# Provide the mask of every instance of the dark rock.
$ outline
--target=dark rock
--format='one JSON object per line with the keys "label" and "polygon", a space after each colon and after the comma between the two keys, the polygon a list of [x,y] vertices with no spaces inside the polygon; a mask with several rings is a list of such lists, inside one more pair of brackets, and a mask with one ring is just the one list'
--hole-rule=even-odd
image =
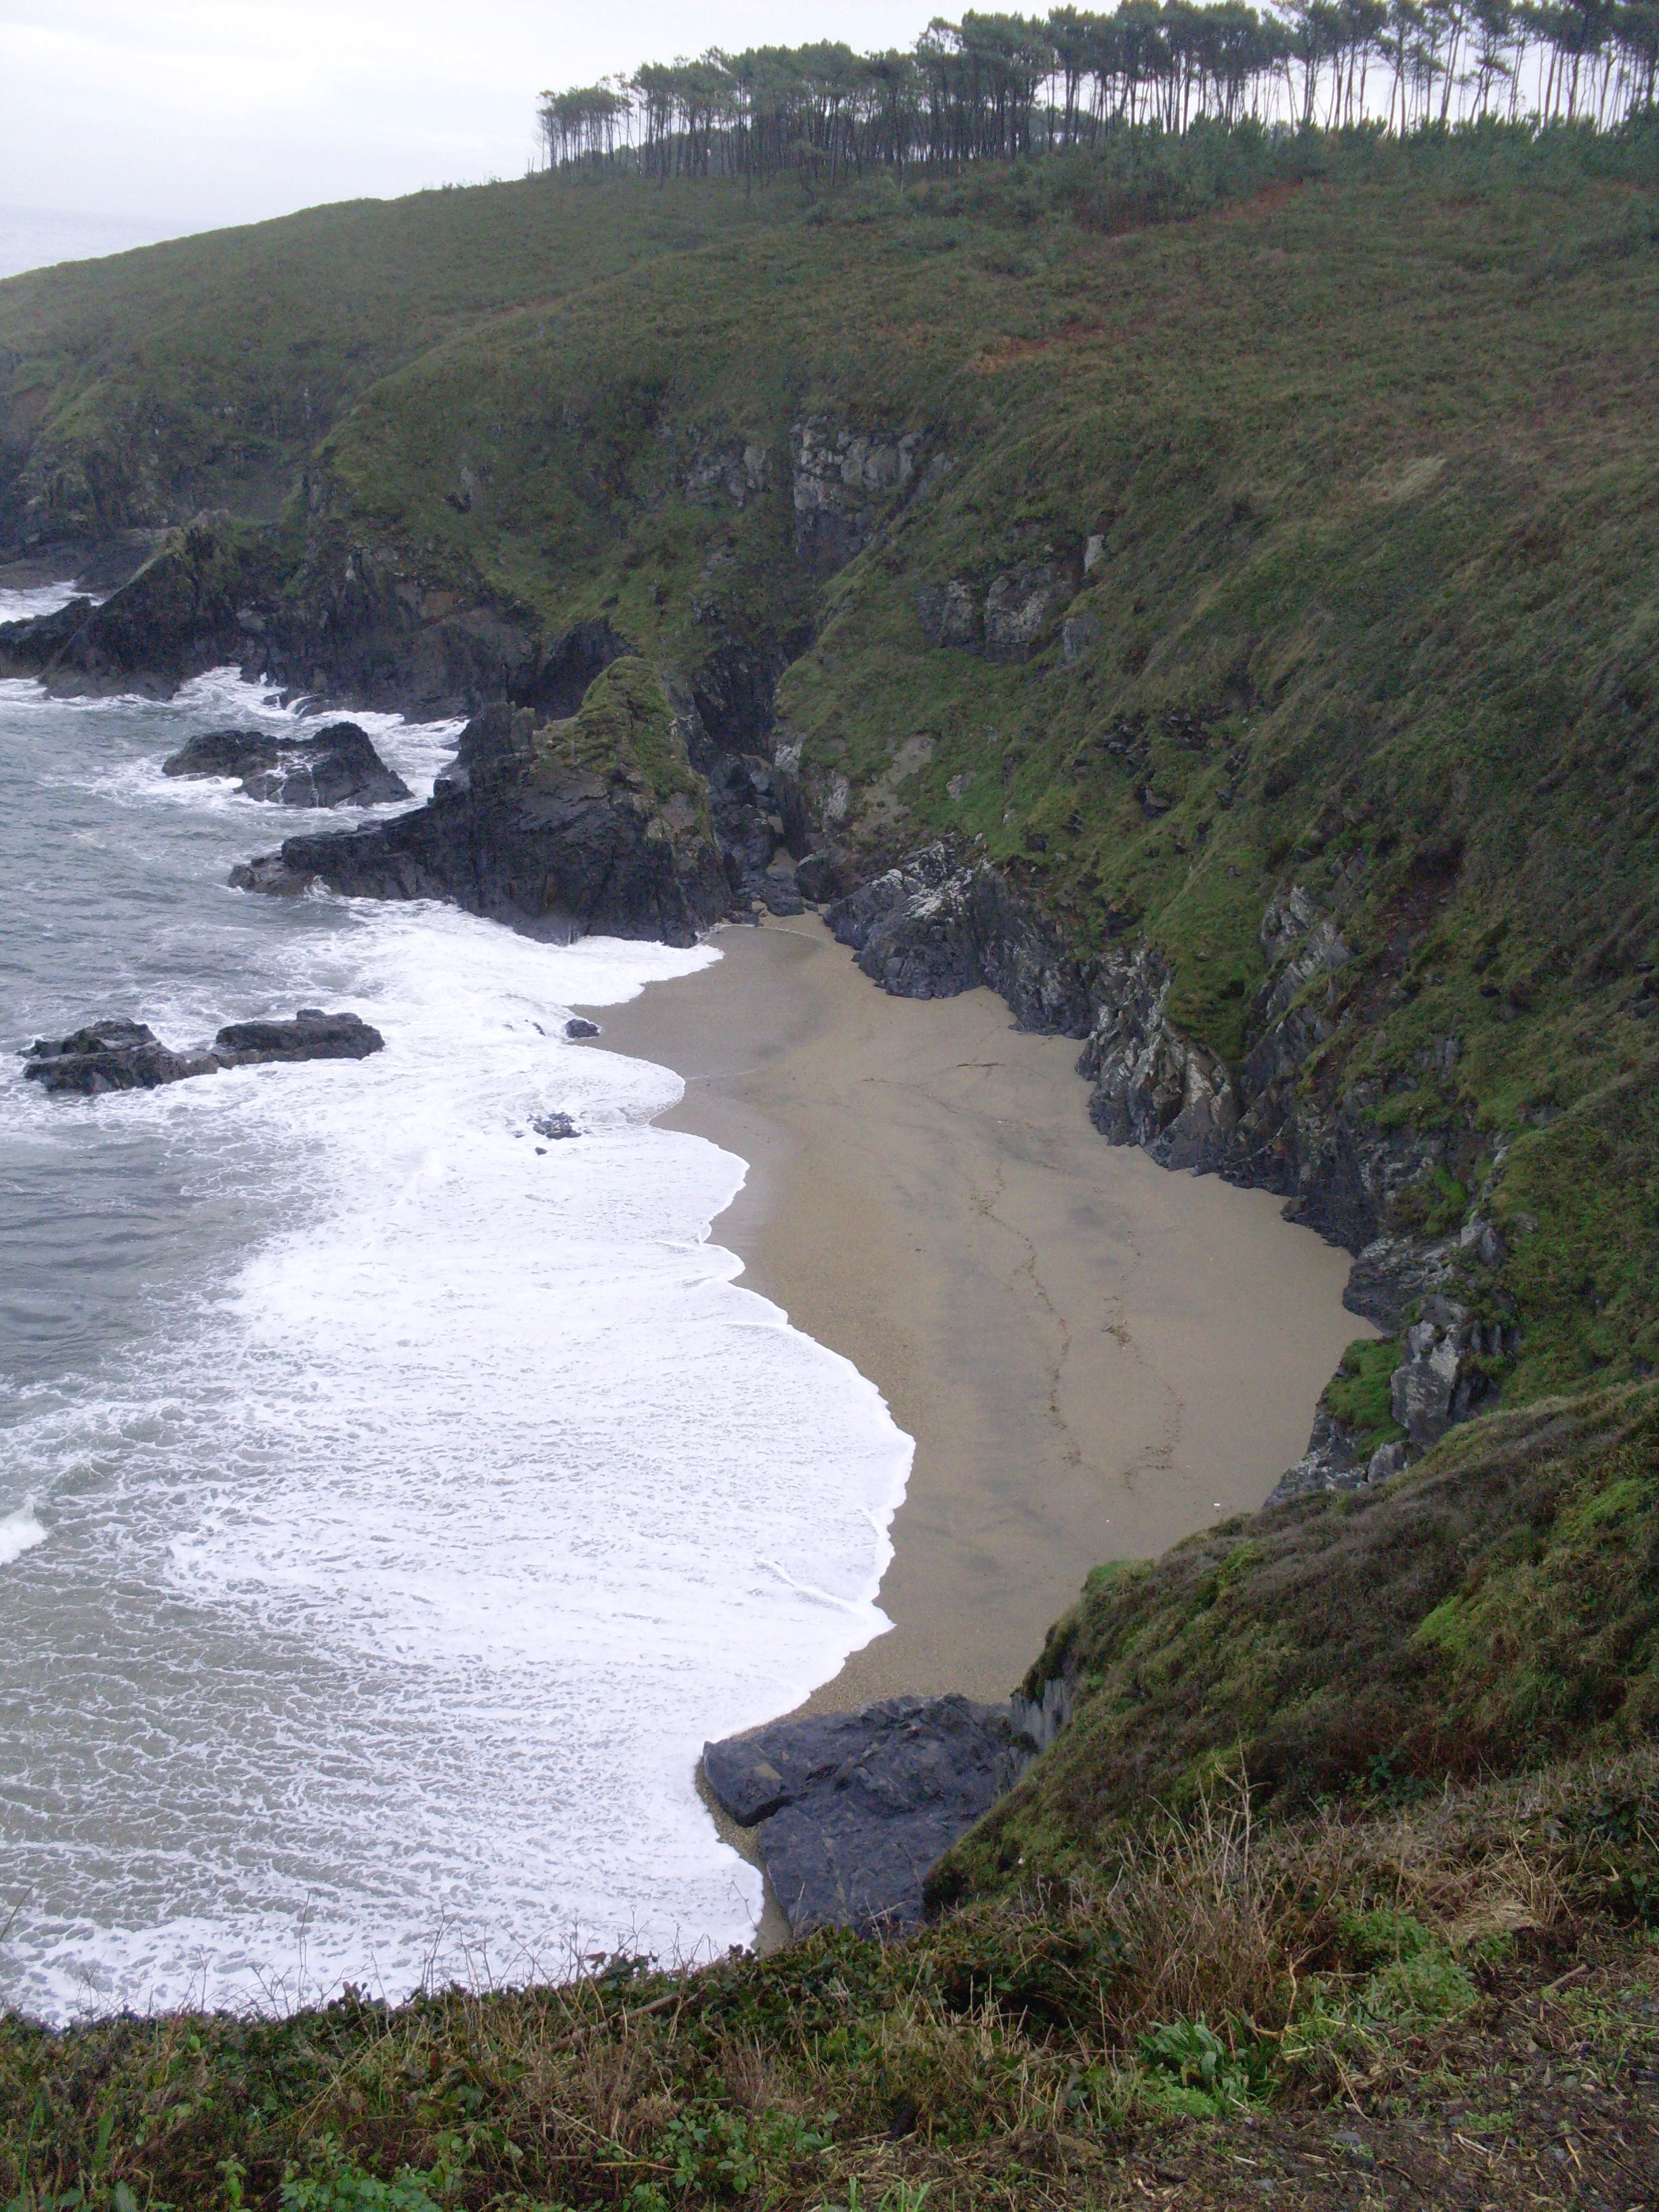
{"label": "dark rock", "polygon": [[301,1009],[295,1019],[244,1023],[222,1028],[211,1049],[191,1054],[178,1054],[161,1043],[148,1027],[122,1018],[97,1022],[59,1041],[37,1040],[26,1054],[25,1078],[39,1081],[50,1091],[94,1096],[113,1090],[149,1089],[184,1079],[264,1061],[364,1057],[384,1048],[382,1035],[352,1013],[328,1014],[319,1009]]}
{"label": "dark rock", "polygon": [[371,805],[407,799],[412,795],[404,782],[382,762],[365,732],[352,722],[340,720],[307,738],[227,729],[194,738],[162,763],[163,774],[174,778],[239,778],[243,793],[252,799],[295,806]]}
{"label": "dark rock", "polygon": [[795,885],[805,899],[818,903],[828,902],[848,890],[855,872],[838,856],[828,852],[820,851],[809,853],[796,864]]}
{"label": "dark rock", "polygon": [[1343,1299],[1345,1306],[1391,1335],[1400,1328],[1409,1310],[1424,1299],[1443,1290],[1451,1275],[1457,1244],[1452,1238],[1427,1243],[1405,1237],[1384,1237],[1374,1239],[1359,1251],[1350,1273]]}
{"label": "dark rock", "polygon": [[[447,897],[471,911],[562,942],[592,931],[687,945],[731,908],[730,879],[699,806],[688,790],[676,790],[659,803],[629,754],[624,727],[602,764],[589,766],[567,739],[574,723],[539,724],[534,712],[500,705],[474,718],[428,805],[370,828],[288,839],[280,852],[235,868],[230,879],[238,888],[290,896],[319,882],[343,895],[397,899]],[[633,704],[667,722],[661,686],[641,662],[627,661],[631,694],[615,693],[608,712],[623,721]],[[614,670],[601,683],[616,686]]]}
{"label": "dark rock", "polygon": [[757,1842],[775,1893],[794,1934],[835,1924],[871,1934],[897,1932],[921,1922],[923,1881],[932,1863],[1009,1787],[1029,1760],[1030,1746],[1012,1735],[1008,1711],[955,1696],[891,1698],[854,1712],[791,1719],[703,1747],[704,1772],[716,1798],[734,1820],[758,1829]]}
{"label": "dark rock", "polygon": [[550,1140],[559,1140],[576,1138],[584,1133],[570,1115],[561,1111],[532,1121],[531,1127],[535,1133]]}
{"label": "dark rock", "polygon": [[830,906],[825,917],[838,940],[853,947],[860,968],[893,995],[921,998],[950,996],[987,983],[1006,1000],[1022,1029],[1048,1034],[1086,1036],[1091,1011],[1086,977],[1058,932],[1004,877],[987,866],[960,866],[943,844],[927,848]]}
{"label": "dark rock", "polygon": [[566,1038],[573,1040],[599,1036],[601,1033],[600,1025],[586,1018],[574,1016],[568,1019],[564,1026]]}
{"label": "dark rock", "polygon": [[1358,1450],[1352,1431],[1322,1407],[1316,1415],[1309,1445],[1302,1458],[1281,1477],[1265,1503],[1271,1507],[1300,1497],[1358,1488],[1369,1480],[1369,1457]]}
{"label": "dark rock", "polygon": [[0,629],[0,674],[37,676],[54,693],[100,694],[131,690],[166,696],[187,678],[225,660],[242,659],[248,638],[237,611],[266,587],[270,552],[265,541],[234,531],[222,516],[204,515],[169,533],[131,579],[98,604],[78,599],[55,615]]}
{"label": "dark rock", "polygon": [[317,879],[314,874],[303,873],[289,866],[282,853],[256,857],[249,862],[235,864],[228,880],[233,887],[273,896],[295,897],[302,896]]}
{"label": "dark rock", "polygon": [[217,1031],[213,1056],[225,1067],[276,1060],[294,1061],[339,1058],[362,1059],[384,1048],[384,1036],[352,1012],[329,1014],[318,1008],[301,1008],[293,1020],[254,1021],[228,1025]]}
{"label": "dark rock", "polygon": [[957,578],[941,583],[921,586],[917,593],[918,617],[929,644],[976,651],[981,641],[981,611],[980,603],[969,585]]}
{"label": "dark rock", "polygon": [[147,1026],[126,1018],[100,1020],[58,1041],[37,1040],[26,1054],[25,1078],[39,1082],[49,1091],[94,1096],[117,1090],[151,1089],[197,1074],[214,1072],[219,1064],[210,1054],[181,1055],[163,1046]]}

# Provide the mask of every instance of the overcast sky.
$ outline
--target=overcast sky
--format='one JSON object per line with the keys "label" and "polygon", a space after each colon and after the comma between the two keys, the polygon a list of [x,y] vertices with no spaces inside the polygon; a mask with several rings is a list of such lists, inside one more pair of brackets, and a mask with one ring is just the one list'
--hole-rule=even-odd
{"label": "overcast sky", "polygon": [[536,92],[707,49],[838,37],[861,49],[910,44],[938,8],[867,0],[0,0],[0,273],[48,259],[264,217],[343,198],[395,196],[430,185],[521,174],[532,149]]}

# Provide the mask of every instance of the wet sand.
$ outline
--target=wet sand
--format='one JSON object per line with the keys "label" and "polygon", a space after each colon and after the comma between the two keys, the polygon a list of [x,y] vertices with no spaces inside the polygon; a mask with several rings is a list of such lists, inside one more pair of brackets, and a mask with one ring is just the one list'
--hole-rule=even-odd
{"label": "wet sand", "polygon": [[841,1709],[903,1691],[1006,1698],[1097,1561],[1149,1555],[1224,1516],[1255,1507],[1304,1448],[1316,1399],[1346,1343],[1370,1330],[1340,1305],[1348,1256],[1280,1218],[1278,1199],[1159,1168],[1138,1152],[1109,1147],[1088,1122],[1074,1042],[1016,1034],[1006,1006],[986,989],[944,1001],[896,1001],[877,989],[813,916],[720,933],[719,964],[599,1013],[605,1048],[668,1065],[686,1079],[686,1097],[663,1123],[707,1136],[750,1162],[748,1183],[713,1233],[744,1261],[744,1280],[873,1380],[917,1449],[879,1601],[894,1625],[811,1697],[808,1709]]}

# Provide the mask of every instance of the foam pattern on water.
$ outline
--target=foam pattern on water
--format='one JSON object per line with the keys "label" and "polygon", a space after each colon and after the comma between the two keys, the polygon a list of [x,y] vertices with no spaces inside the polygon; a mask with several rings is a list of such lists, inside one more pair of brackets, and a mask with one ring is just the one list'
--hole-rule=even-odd
{"label": "foam pattern on water", "polygon": [[64,581],[19,589],[0,589],[0,624],[37,618],[57,611],[77,595],[73,582]]}
{"label": "foam pattern on water", "polygon": [[[441,906],[238,898],[201,860],[247,848],[252,805],[155,775],[159,753],[223,708],[269,712],[243,686],[169,708],[52,707],[54,818],[91,822],[100,882],[162,871],[174,958],[129,959],[148,1021],[183,1042],[245,1010],[348,1005],[385,1030],[387,1050],[364,1062],[251,1068],[86,1105],[0,1085],[0,1132],[21,1176],[115,1222],[109,1265],[143,1262],[67,1366],[19,1353],[0,1494],[0,1813],[7,1905],[27,1899],[0,1960],[0,1991],[38,2013],[171,2002],[285,2002],[349,1979],[397,1995],[431,1975],[514,1976],[562,1964],[568,1939],[685,1954],[745,1938],[758,1905],[757,1878],[715,1838],[691,1778],[702,1741],[784,1710],[885,1624],[873,1601],[910,1450],[872,1385],[735,1281],[739,1266],[707,1232],[742,1182],[743,1164],[702,1139],[649,1126],[681,1089],[670,1072],[563,1041],[568,1008],[614,1003],[717,956],[598,939],[551,949]],[[374,734],[404,771],[442,738],[387,726]],[[0,728],[28,737],[35,702],[0,701]],[[566,1112],[586,1133],[549,1142],[530,1124]],[[182,958],[192,927],[213,957]]]}

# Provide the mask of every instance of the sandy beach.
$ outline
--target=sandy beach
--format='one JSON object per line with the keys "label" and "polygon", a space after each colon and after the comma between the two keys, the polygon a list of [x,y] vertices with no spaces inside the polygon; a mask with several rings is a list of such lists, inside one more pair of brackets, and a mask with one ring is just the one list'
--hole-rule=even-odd
{"label": "sandy beach", "polygon": [[685,1098],[664,1123],[707,1136],[750,1164],[747,1185],[713,1233],[744,1261],[744,1281],[876,1382],[916,1450],[879,1601],[894,1624],[809,1701],[829,1710],[903,1691],[1006,1698],[1096,1561],[1153,1554],[1197,1528],[1256,1505],[1304,1447],[1316,1402],[1345,1345],[1367,1328],[1340,1306],[1348,1256],[1280,1218],[1277,1198],[1160,1169],[1138,1152],[1110,1147],[1089,1124],[1074,1042],[1017,1034],[1004,1003],[984,989],[948,1001],[896,1001],[872,986],[815,916],[722,931],[720,963],[602,1012],[604,1048],[665,1063],[686,1079]]}

